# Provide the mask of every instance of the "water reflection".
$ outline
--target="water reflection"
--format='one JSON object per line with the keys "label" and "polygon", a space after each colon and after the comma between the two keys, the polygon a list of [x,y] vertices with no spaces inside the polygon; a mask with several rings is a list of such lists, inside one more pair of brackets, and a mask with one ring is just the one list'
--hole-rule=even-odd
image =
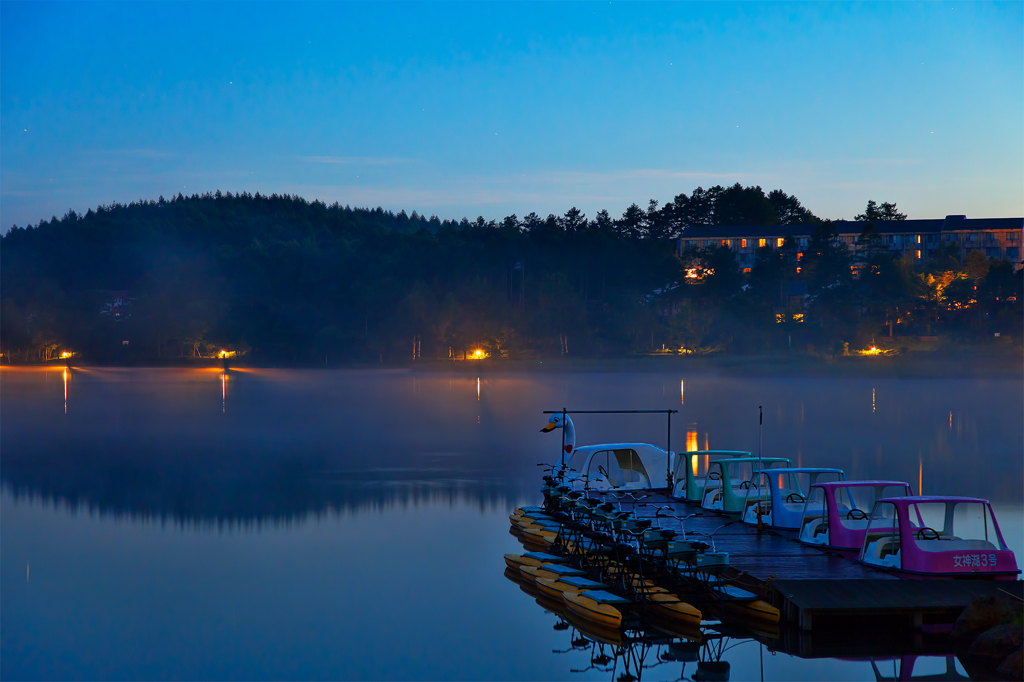
{"label": "water reflection", "polygon": [[[370,490],[324,482],[318,471],[376,471],[380,482],[420,480],[432,487],[450,485],[468,495],[467,481],[481,481],[483,500],[499,491],[511,499],[534,489],[537,463],[557,455],[533,426],[541,410],[561,403],[586,409],[664,408],[660,375],[551,374],[490,376],[488,396],[482,395],[483,376],[398,372],[50,369],[30,371],[4,369],[0,416],[4,440],[2,481],[15,495],[31,494],[99,510],[188,519],[277,518],[358,505],[363,497],[375,504],[393,492],[387,484]],[[865,414],[855,406],[863,381],[813,379],[727,379],[697,376],[680,382],[690,384],[691,401],[686,404],[686,452],[710,448],[711,434],[719,447],[753,450],[760,436],[755,420],[736,418],[763,401],[776,406],[765,414],[763,453],[791,458],[800,465],[844,468],[850,478],[891,478],[923,482],[924,464],[929,464],[930,493],[973,495],[1016,504],[1021,502],[1022,401],[1020,381],[927,380],[886,382],[886,395],[901,408]],[[658,418],[605,416],[579,420],[580,442],[660,441],[663,427]],[[208,410],[215,395],[221,401],[221,419],[211,421]],[[226,414],[227,384],[232,383],[233,413]],[[75,410],[68,410],[71,381],[75,381]],[[60,382],[46,382],[51,371],[61,371]],[[470,420],[487,428],[465,428]]]}
{"label": "water reflection", "polygon": [[780,632],[760,633],[718,621],[705,621],[697,628],[681,631],[669,624],[648,624],[616,630],[602,627],[579,617],[520,578],[516,571],[507,568],[503,575],[548,616],[547,625],[556,635],[554,654],[565,659],[563,670],[574,676],[583,674],[612,682],[642,682],[645,676],[649,679],[691,680],[810,679],[938,680],[970,680],[956,656],[945,653],[947,644],[945,635],[908,636],[883,626],[874,632],[841,632],[807,633],[792,629]]}
{"label": "water reflection", "polygon": [[[456,372],[76,369],[2,370],[0,408],[3,547],[2,664],[5,678],[475,679],[698,678],[698,664],[729,663],[731,679],[759,679],[762,652],[766,679],[873,679],[872,664],[889,676],[890,658],[938,653],[891,637],[884,646],[852,642],[862,632],[818,640],[793,632],[743,633],[706,622],[698,641],[668,631],[628,633],[626,641],[605,640],[538,606],[500,575],[500,555],[516,542],[505,533],[507,511],[522,502],[537,502],[538,463],[554,461],[560,445],[537,431],[543,409],[665,409],[671,407],[676,373],[486,374]],[[1020,537],[1024,394],[1020,381],[736,378],[694,374],[679,383],[688,452],[716,447],[754,451],[758,445],[757,405],[774,406],[765,410],[764,453],[815,466],[844,468],[850,478],[893,478],[921,483],[928,463],[930,493],[976,495],[1002,503],[997,513],[1007,539]],[[604,415],[576,420],[580,442],[663,442],[664,415]],[[946,658],[917,658],[913,674],[945,670]],[[888,403],[869,412],[865,395],[874,385]],[[226,385],[232,385],[232,414],[226,412]],[[540,619],[565,629],[542,629]]]}
{"label": "water reflection", "polygon": [[927,663],[939,662],[945,667],[936,672],[931,671],[916,675],[914,673],[915,666],[919,666],[920,656],[908,656],[894,657],[890,660],[871,660],[871,666],[877,682],[885,680],[909,680],[947,681],[970,680],[970,677],[959,672],[956,657],[951,654],[944,657],[935,656],[930,658],[934,661],[923,661]]}

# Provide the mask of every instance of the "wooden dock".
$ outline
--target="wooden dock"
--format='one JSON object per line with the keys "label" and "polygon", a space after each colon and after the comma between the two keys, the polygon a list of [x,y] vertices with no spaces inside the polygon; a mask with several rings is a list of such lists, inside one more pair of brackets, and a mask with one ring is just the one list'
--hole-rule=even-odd
{"label": "wooden dock", "polygon": [[983,596],[1000,596],[1004,592],[1024,599],[1024,584],[1020,581],[962,580],[943,579],[939,580],[886,580],[786,579],[773,581],[768,589],[769,600],[776,607],[787,622],[795,623],[803,630],[810,631],[815,621],[841,619],[848,624],[850,617],[870,617],[905,618],[914,629],[925,629],[929,627],[953,622],[975,598]]}
{"label": "wooden dock", "polygon": [[[654,519],[658,514],[657,525],[689,534],[713,534],[715,550],[729,553],[730,570],[723,577],[760,595],[780,610],[782,622],[804,631],[846,623],[855,618],[898,620],[918,631],[946,627],[977,597],[1012,594],[1018,598],[1024,597],[1024,582],[963,579],[918,580],[902,578],[795,542],[795,532],[767,529],[759,534],[756,527],[742,523],[738,517],[703,511],[697,505],[668,498],[664,493],[654,493],[635,504],[629,497],[620,500],[610,496],[602,497],[639,517]],[[687,519],[682,523],[666,514],[682,517],[698,512],[704,515]],[[700,536],[692,538],[708,541]]]}

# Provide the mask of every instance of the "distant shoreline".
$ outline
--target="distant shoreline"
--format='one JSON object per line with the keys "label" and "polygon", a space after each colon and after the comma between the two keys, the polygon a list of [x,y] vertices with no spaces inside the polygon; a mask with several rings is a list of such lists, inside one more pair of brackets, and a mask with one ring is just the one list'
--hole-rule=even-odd
{"label": "distant shoreline", "polygon": [[[887,357],[835,356],[812,356],[804,354],[721,355],[709,356],[643,356],[613,359],[559,358],[500,360],[426,360],[404,363],[342,363],[328,365],[247,363],[245,359],[231,360],[227,369],[364,370],[402,370],[426,373],[496,374],[537,372],[552,373],[566,372],[641,373],[679,372],[718,375],[728,377],[815,377],[848,378],[871,377],[906,378],[948,378],[959,377],[1024,379],[1024,357],[1018,350],[1000,349],[996,351],[912,352]],[[224,369],[221,359],[165,358],[158,362],[106,364],[90,362],[86,359],[69,362],[59,360],[46,363],[2,363],[4,368],[112,368]]]}

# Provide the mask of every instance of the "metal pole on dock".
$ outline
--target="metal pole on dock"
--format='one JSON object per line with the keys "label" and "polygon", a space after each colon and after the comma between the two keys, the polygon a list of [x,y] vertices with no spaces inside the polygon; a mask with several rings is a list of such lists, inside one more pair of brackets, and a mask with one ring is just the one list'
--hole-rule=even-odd
{"label": "metal pole on dock", "polygon": [[762,458],[763,440],[763,407],[759,405],[759,452],[758,456],[759,464],[759,469],[762,465],[761,458]]}
{"label": "metal pole on dock", "polygon": [[671,418],[672,412],[671,410],[667,412],[667,478],[666,476],[668,490],[667,495],[671,498],[673,487],[672,462],[671,439]]}
{"label": "metal pole on dock", "polygon": [[563,406],[562,416],[563,416],[561,433],[562,437],[562,445],[560,453],[561,474],[560,479],[564,479],[566,465],[564,460],[566,439],[566,419],[567,411]]}

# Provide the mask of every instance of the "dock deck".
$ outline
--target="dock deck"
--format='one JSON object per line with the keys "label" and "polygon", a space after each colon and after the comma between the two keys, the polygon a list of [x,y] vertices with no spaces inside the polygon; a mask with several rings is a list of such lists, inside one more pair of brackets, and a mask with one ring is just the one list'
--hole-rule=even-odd
{"label": "dock deck", "polygon": [[[1009,594],[1019,599],[1024,597],[1024,582],[963,579],[918,580],[902,578],[796,542],[795,532],[766,528],[759,534],[756,527],[742,523],[738,517],[700,510],[698,505],[669,498],[663,493],[643,493],[649,495],[637,503],[629,498],[619,499],[609,495],[591,494],[633,512],[639,517],[654,519],[661,509],[658,526],[692,534],[713,534],[715,549],[729,553],[731,571],[725,577],[761,594],[780,611],[783,622],[809,632],[815,623],[828,624],[834,619],[855,616],[876,616],[903,617],[916,629],[951,623],[975,597]],[[665,513],[682,517],[701,511],[703,516],[692,517],[681,523]]]}

